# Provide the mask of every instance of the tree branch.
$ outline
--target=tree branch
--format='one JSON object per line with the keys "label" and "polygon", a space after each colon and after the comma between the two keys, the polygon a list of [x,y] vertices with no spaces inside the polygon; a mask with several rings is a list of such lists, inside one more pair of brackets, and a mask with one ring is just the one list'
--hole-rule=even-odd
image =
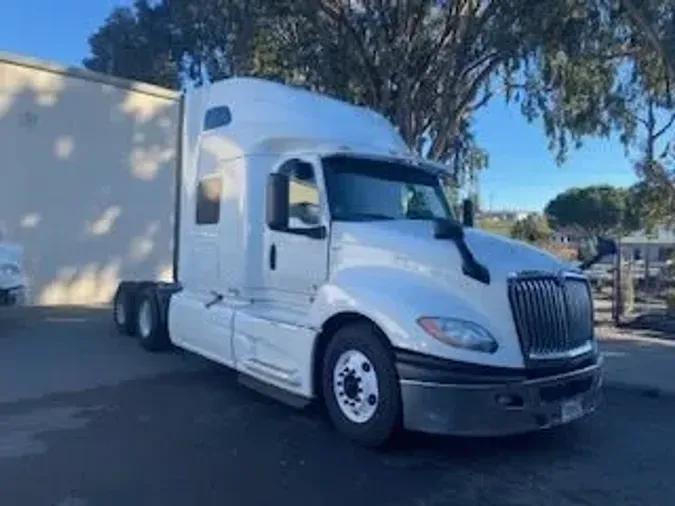
{"label": "tree branch", "polygon": [[653,139],[655,140],[662,136],[673,124],[675,121],[675,113],[673,113],[670,118],[669,120],[663,127],[653,134]]}
{"label": "tree branch", "polygon": [[349,32],[356,43],[359,56],[364,66],[372,85],[373,99],[378,102],[380,101],[381,81],[377,68],[371,59],[364,42],[355,28],[348,20],[344,7],[341,4],[336,10],[332,8],[324,1],[320,1],[320,6],[325,13],[337,24],[342,24]]}
{"label": "tree branch", "polygon": [[445,21],[442,33],[438,40],[438,43],[427,52],[427,56],[420,68],[415,69],[421,80],[428,76],[433,67],[433,63],[442,52],[445,47],[450,41],[456,27],[455,21],[460,17],[457,7],[457,2],[453,2],[452,7],[448,9],[445,17]]}
{"label": "tree branch", "polygon": [[[670,58],[654,28],[651,26],[633,0],[621,0],[622,5],[624,6],[634,24],[641,30],[654,51],[659,55],[666,73],[666,83],[669,90],[671,82],[675,82],[675,63]],[[668,106],[672,108],[672,98],[668,92]]]}
{"label": "tree branch", "polygon": [[485,106],[493,96],[494,94],[490,91],[486,91],[482,97],[477,101],[474,103],[470,105],[468,109],[472,112],[474,112],[481,108]]}
{"label": "tree branch", "polygon": [[459,103],[456,112],[460,114],[468,107],[475,98],[479,88],[503,62],[500,58],[495,58],[494,60],[490,61],[472,81],[468,88],[467,92],[464,94],[464,98]]}

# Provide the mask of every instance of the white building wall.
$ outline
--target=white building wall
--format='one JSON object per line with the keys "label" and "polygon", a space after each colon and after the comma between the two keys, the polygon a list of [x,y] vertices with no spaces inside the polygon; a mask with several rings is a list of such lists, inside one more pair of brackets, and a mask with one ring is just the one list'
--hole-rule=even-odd
{"label": "white building wall", "polygon": [[157,87],[128,82],[80,70],[67,69],[0,53],[0,229],[7,239],[24,244],[26,268],[31,281],[30,300],[38,304],[98,304],[110,301],[119,279],[171,278],[173,225],[172,219],[179,109],[179,98],[176,93]]}

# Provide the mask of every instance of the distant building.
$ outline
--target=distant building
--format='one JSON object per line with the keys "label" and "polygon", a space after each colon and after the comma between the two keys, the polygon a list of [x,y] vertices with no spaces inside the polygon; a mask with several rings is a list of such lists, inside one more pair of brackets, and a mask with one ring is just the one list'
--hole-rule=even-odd
{"label": "distant building", "polygon": [[514,222],[536,213],[529,211],[507,210],[497,210],[495,211],[480,211],[478,214],[478,218],[485,220],[490,220],[504,222]]}
{"label": "distant building", "polygon": [[650,263],[665,263],[667,260],[675,258],[675,229],[666,227],[659,227],[653,233],[648,234],[643,230],[628,235],[621,238],[620,244],[622,253],[625,259],[631,261],[647,261]]}
{"label": "distant building", "polygon": [[571,248],[578,248],[581,242],[587,235],[583,230],[573,227],[561,227],[554,232],[552,240],[555,244]]}

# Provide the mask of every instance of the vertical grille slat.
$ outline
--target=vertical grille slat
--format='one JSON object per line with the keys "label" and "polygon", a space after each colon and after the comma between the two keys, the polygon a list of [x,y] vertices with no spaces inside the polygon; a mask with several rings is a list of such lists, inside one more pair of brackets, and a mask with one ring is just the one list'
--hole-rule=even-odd
{"label": "vertical grille slat", "polygon": [[541,307],[543,316],[542,323],[547,335],[547,339],[552,342],[557,342],[557,338],[555,326],[555,317],[551,311],[551,293],[549,284],[541,284],[541,290],[542,302]]}
{"label": "vertical grille slat", "polygon": [[519,332],[523,341],[528,348],[531,346],[531,340],[530,336],[531,326],[528,322],[528,316],[526,309],[528,306],[526,296],[526,289],[525,285],[515,286],[516,292],[516,311],[520,329]]}
{"label": "vertical grille slat", "polygon": [[557,332],[561,341],[563,341],[567,331],[568,325],[567,321],[568,321],[567,315],[565,307],[565,302],[563,294],[561,290],[556,290],[555,295],[555,302],[556,312],[558,316],[556,323]]}
{"label": "vertical grille slat", "polygon": [[509,280],[508,294],[514,319],[524,353],[529,357],[544,358],[576,349],[593,339],[593,316],[591,292],[585,279],[576,276],[558,277],[547,275],[526,275]]}

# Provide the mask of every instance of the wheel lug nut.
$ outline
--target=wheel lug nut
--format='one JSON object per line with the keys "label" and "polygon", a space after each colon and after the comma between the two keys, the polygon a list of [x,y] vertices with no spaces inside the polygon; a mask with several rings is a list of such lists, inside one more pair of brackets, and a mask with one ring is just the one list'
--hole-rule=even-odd
{"label": "wheel lug nut", "polygon": [[373,404],[374,406],[377,401],[376,395],[372,394],[368,396],[368,403],[372,406]]}
{"label": "wheel lug nut", "polygon": [[370,364],[369,364],[365,362],[362,365],[362,370],[365,372],[369,372],[370,370]]}

